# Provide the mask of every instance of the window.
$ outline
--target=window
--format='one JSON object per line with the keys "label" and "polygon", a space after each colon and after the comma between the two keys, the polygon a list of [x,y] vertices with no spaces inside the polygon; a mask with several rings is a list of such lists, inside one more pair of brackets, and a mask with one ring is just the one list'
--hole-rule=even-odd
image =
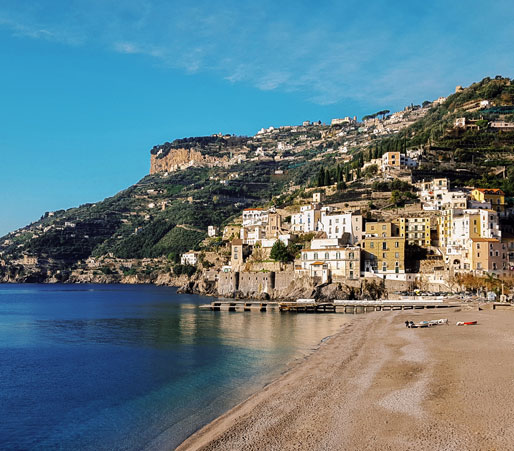
{"label": "window", "polygon": [[354,253],[352,252],[349,253],[349,258],[352,259],[354,259]]}
{"label": "window", "polygon": [[382,255],[382,256],[385,260],[386,257],[386,255],[385,251]]}
{"label": "window", "polygon": [[337,252],[336,255],[336,259],[339,260],[340,258],[340,252]]}
{"label": "window", "polygon": [[382,230],[386,230],[386,225],[383,225],[382,228]]}
{"label": "window", "polygon": [[351,270],[352,269],[353,269],[354,266],[352,265],[354,265],[353,262],[350,262],[349,266]]}
{"label": "window", "polygon": [[395,252],[395,258],[399,258],[399,252]]}
{"label": "window", "polygon": [[314,253],[314,257],[313,255],[314,260],[317,260],[318,258],[318,253]]}
{"label": "window", "polygon": [[328,260],[329,258],[329,254],[327,251],[325,254],[325,259]]}
{"label": "window", "polygon": [[307,253],[304,253],[303,255],[303,259],[306,260],[307,260],[307,256],[308,258]]}
{"label": "window", "polygon": [[374,242],[370,242],[370,248],[374,248]]}

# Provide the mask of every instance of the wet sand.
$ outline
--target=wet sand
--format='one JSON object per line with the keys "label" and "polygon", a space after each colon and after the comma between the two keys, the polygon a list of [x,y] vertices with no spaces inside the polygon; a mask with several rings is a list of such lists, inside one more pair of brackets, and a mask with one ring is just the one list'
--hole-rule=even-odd
{"label": "wet sand", "polygon": [[[395,312],[381,312],[359,315],[303,362],[262,390],[200,430],[180,445],[179,450],[471,450],[514,450],[514,310],[478,311],[476,307],[472,310],[455,311],[450,309]],[[421,321],[448,317],[450,324],[421,329],[406,329],[405,320]],[[479,320],[476,326],[455,326],[456,321]]]}

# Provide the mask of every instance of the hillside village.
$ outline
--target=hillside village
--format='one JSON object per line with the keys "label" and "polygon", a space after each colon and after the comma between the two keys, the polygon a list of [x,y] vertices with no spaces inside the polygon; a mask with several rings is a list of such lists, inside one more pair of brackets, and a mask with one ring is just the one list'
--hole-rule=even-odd
{"label": "hillside village", "polygon": [[0,239],[0,278],[4,281],[161,283],[183,286],[182,290],[224,296],[287,298],[305,296],[375,297],[414,289],[436,292],[483,289],[486,280],[490,291],[508,293],[514,268],[513,202],[514,188],[514,87],[508,78],[496,77],[465,87],[457,87],[454,94],[395,112],[383,110],[359,120],[355,117],[333,118],[329,124],[307,121],[300,125],[263,128],[251,137],[217,134],[212,136],[180,139],[151,148],[150,174],[135,185],[105,201],[43,215],[41,219]]}
{"label": "hillside village", "polygon": [[[293,289],[299,278],[310,287],[338,282],[353,288],[360,287],[362,281],[383,283],[384,288],[395,292],[419,290],[437,292],[448,292],[456,289],[462,275],[485,276],[500,278],[511,277],[514,269],[514,235],[500,227],[500,220],[511,217],[514,211],[506,206],[504,193],[498,189],[452,189],[447,178],[439,178],[414,184],[421,200],[406,207],[371,213],[361,201],[334,204],[325,203],[326,193],[335,187],[312,191],[311,203],[282,209],[247,208],[235,223],[227,226],[221,232],[214,226],[209,227],[207,243],[221,239],[228,244],[224,259],[203,251],[190,251],[181,255],[181,264],[208,267],[200,276],[217,282],[217,294],[227,296],[237,291],[242,296],[274,296],[276,291]],[[380,173],[390,177],[394,172],[409,167],[395,164],[402,154],[386,153],[382,158]],[[212,262],[208,266],[204,263],[209,256]]]}

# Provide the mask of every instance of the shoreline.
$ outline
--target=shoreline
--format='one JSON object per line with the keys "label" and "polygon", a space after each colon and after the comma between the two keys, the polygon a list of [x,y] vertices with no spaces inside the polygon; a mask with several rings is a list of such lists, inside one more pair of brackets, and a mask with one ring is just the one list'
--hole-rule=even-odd
{"label": "shoreline", "polygon": [[[514,313],[503,310],[478,310],[464,307],[462,311],[427,312],[421,311],[375,312],[353,318],[336,334],[322,341],[315,350],[262,389],[193,434],[178,446],[176,450],[269,449],[420,449],[507,449],[514,441],[514,427],[507,426],[514,422],[514,412],[510,407],[514,401],[511,385],[514,372],[514,333],[511,326],[514,322]],[[438,319],[443,317],[450,319],[450,326],[441,325],[425,329],[406,329],[404,320]],[[459,327],[454,324],[459,320],[479,320],[478,326]]]}

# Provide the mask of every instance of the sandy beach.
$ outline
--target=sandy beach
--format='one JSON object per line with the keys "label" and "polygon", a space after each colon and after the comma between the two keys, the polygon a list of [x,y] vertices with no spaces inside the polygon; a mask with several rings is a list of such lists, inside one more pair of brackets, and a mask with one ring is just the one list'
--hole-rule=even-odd
{"label": "sandy beach", "polygon": [[[498,310],[479,311],[476,307],[471,310],[425,310],[396,312],[378,312],[357,316],[336,335],[330,338],[303,362],[245,401],[200,430],[179,446],[179,450],[460,450],[514,450],[514,311]],[[406,329],[404,321],[430,320],[448,317],[450,324],[421,329]],[[455,322],[477,320],[479,325],[457,327]]]}

